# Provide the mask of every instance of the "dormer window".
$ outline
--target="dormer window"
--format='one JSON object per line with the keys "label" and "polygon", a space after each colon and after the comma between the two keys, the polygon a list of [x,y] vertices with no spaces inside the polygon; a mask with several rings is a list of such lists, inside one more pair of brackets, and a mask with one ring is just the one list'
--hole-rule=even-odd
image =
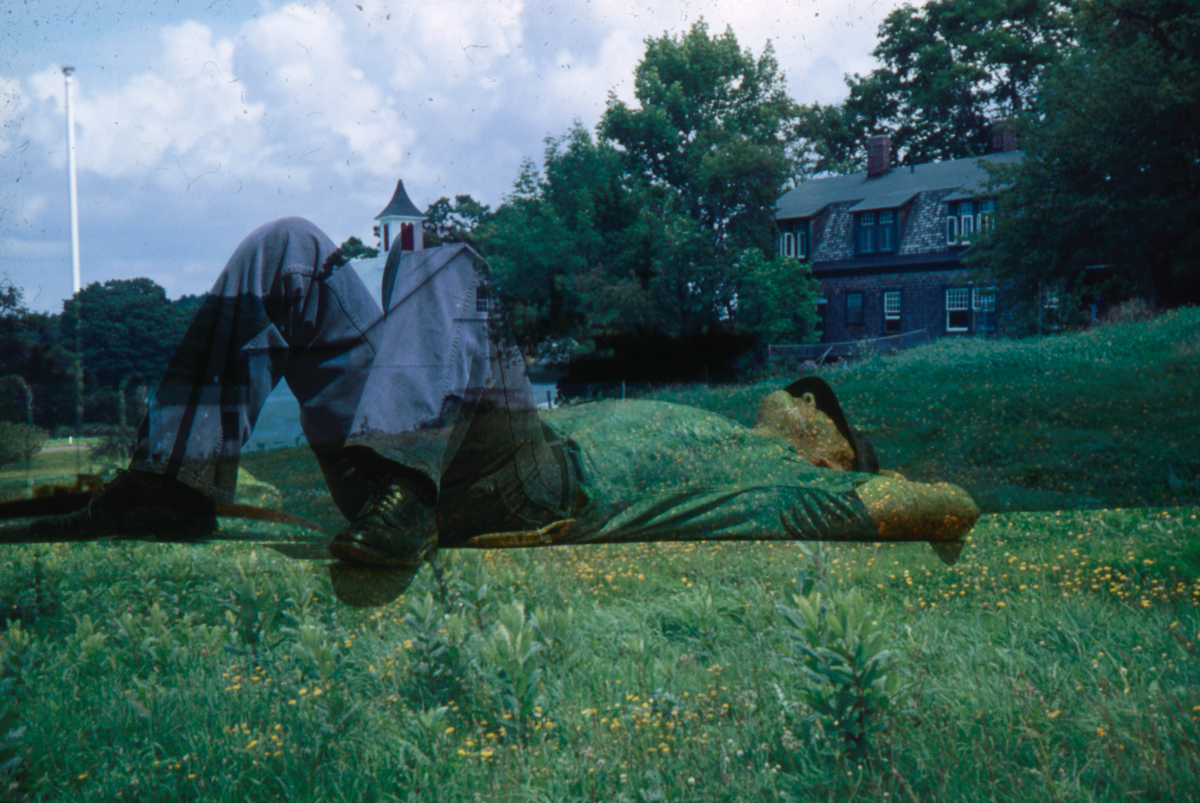
{"label": "dormer window", "polygon": [[977,201],[969,201],[947,202],[946,231],[948,245],[968,245],[976,232],[982,232],[991,228],[997,203],[993,198]]}
{"label": "dormer window", "polygon": [[996,203],[995,199],[985,199],[979,202],[979,232],[986,232],[991,228],[996,208]]}
{"label": "dormer window", "polygon": [[778,249],[780,256],[804,259],[808,257],[808,220],[800,220],[792,224],[795,230],[783,232],[778,241]]}
{"label": "dormer window", "polygon": [[896,250],[896,214],[894,210],[881,210],[876,212],[863,212],[858,214],[856,219],[857,235],[857,252],[861,254],[890,252]]}
{"label": "dormer window", "polygon": [[959,239],[961,243],[967,243],[971,240],[976,229],[975,203],[970,201],[966,201],[958,203],[958,213],[960,222],[959,231]]}
{"label": "dormer window", "polygon": [[895,247],[895,212],[891,210],[883,210],[878,213],[878,250],[882,252],[894,251]]}
{"label": "dormer window", "polygon": [[876,220],[875,213],[871,212],[864,212],[859,215],[859,253],[870,253],[875,251],[876,237]]}

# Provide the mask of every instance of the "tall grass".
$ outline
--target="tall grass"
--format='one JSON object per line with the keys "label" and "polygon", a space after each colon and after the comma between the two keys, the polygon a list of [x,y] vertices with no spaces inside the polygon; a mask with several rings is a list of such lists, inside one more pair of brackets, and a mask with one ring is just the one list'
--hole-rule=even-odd
{"label": "tall grass", "polygon": [[[395,602],[370,610],[338,604],[322,567],[247,547],[110,544],[6,547],[0,563],[0,601],[9,616],[0,647],[0,795],[27,801],[324,800],[889,800],[1102,801],[1190,799],[1200,785],[1200,515],[1184,475],[1195,435],[1193,364],[1177,356],[1196,342],[1198,316],[1186,311],[1149,323],[1027,343],[948,342],[830,375],[853,417],[874,435],[885,458],[916,478],[946,474],[1001,484],[993,504],[1080,498],[1077,481],[1104,507],[984,515],[956,567],[943,567],[924,545],[829,545],[817,566],[797,545],[728,543],[566,547],[531,552],[446,552]],[[838,686],[838,660],[827,654],[809,670],[833,672],[833,687],[806,674],[804,645],[836,649],[852,608],[889,681],[878,688],[888,699],[853,709],[868,739],[860,740],[816,696]],[[334,524],[337,520],[314,463],[300,449],[246,455],[244,466],[278,487],[287,510]],[[1060,456],[1027,457],[1025,426],[1049,437],[1109,438],[1135,473],[1110,482]],[[750,418],[762,389],[673,389],[662,394]],[[810,634],[780,606],[798,613],[819,573],[827,618]],[[1033,464],[1067,472],[1067,489],[1016,482]],[[942,448],[994,445],[1001,467]],[[1157,455],[1177,444],[1175,497]],[[1156,507],[1118,507],[1122,495],[1159,501]],[[1178,394],[1177,413],[1145,388]],[[928,443],[904,435],[906,425],[926,426]],[[848,688],[870,689],[872,678],[862,673]]]}

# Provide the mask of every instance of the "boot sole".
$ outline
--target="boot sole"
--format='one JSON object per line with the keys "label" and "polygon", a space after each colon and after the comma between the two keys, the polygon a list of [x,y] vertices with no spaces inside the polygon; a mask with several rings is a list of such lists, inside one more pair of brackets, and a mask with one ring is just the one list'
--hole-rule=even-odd
{"label": "boot sole", "polygon": [[398,567],[413,567],[418,566],[427,559],[433,547],[427,547],[418,554],[413,556],[400,556],[370,547],[363,544],[351,541],[342,541],[334,540],[328,547],[330,553],[334,558],[350,562],[375,566]]}

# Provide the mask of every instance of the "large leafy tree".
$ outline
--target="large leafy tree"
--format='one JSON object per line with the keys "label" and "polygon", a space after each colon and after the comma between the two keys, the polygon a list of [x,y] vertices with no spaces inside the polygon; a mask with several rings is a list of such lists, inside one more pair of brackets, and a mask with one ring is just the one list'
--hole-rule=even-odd
{"label": "large leafy tree", "polygon": [[646,337],[691,338],[735,331],[738,326],[739,259],[745,249],[772,252],[776,233],[772,210],[791,172],[787,151],[795,107],[784,91],[783,78],[769,45],[757,57],[740,47],[730,29],[714,37],[702,20],[683,35],[650,38],[635,74],[635,103],[628,104],[611,95],[595,137],[579,124],[564,136],[548,139],[542,170],[527,162],[513,191],[487,226],[486,246],[501,287],[514,302],[515,319],[527,335],[574,334],[601,339],[636,332]]}
{"label": "large leafy tree", "polygon": [[741,49],[731,29],[712,37],[701,19],[685,35],[647,40],[646,54],[635,70],[635,107],[611,96],[599,129],[601,136],[624,153],[632,174],[648,181],[651,198],[667,216],[678,215],[690,221],[714,259],[727,260],[740,249],[752,245],[768,250],[775,236],[773,209],[790,171],[784,151],[796,107],[785,92],[783,79],[769,42],[759,57]]}
{"label": "large leafy tree", "polygon": [[622,158],[609,144],[595,139],[578,122],[567,134],[546,139],[542,171],[530,160],[523,164],[514,189],[481,231],[494,278],[513,307],[511,312],[519,334],[530,341],[577,332],[582,324],[590,333],[645,321],[641,296],[645,267],[636,250],[637,212]]}
{"label": "large leafy tree", "polygon": [[192,305],[185,303],[176,305],[168,300],[164,289],[146,277],[129,280],[113,280],[87,285],[71,300],[65,301],[61,327],[65,344],[74,344],[78,326],[85,370],[99,385],[117,388],[123,382],[157,383],[191,319]]}
{"label": "large leafy tree", "polygon": [[852,172],[865,166],[867,137],[887,133],[891,138],[893,163],[951,159],[987,153],[992,124],[1030,109],[1041,77],[1072,41],[1071,0],[935,0],[919,7],[906,5],[889,14],[879,28],[879,44],[872,53],[882,65],[868,74],[848,76],[849,97],[842,104],[805,106],[800,113],[796,132],[807,146],[801,150],[800,173]]}
{"label": "large leafy tree", "polygon": [[[1153,289],[1157,303],[1168,306],[1200,302],[1200,126],[1200,6],[1186,0],[1095,0],[1082,6],[1079,18],[1080,43],[1046,79],[1042,94],[1022,130],[1023,163],[995,177],[1008,190],[1002,195],[998,220],[977,257],[977,264],[997,275],[1017,298],[1033,298],[1037,283],[1073,284],[1088,274],[1131,278]],[[1106,265],[1107,271],[1081,270]]]}

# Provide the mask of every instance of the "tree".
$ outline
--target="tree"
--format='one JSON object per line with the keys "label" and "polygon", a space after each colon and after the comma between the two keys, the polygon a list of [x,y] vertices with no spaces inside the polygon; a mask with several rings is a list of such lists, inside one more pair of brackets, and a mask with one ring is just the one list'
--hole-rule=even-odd
{"label": "tree", "polygon": [[893,164],[960,158],[989,152],[991,124],[1027,111],[1036,96],[1039,80],[1073,40],[1072,0],[935,0],[918,8],[907,4],[889,14],[879,28],[879,44],[872,53],[883,65],[864,76],[856,74],[845,79],[851,93],[844,103],[832,106],[813,105],[802,108],[795,132],[807,144],[799,156],[802,175],[824,172],[851,172],[864,169],[867,140],[870,135],[885,134],[891,136]]}
{"label": "tree", "polygon": [[766,259],[758,249],[747,249],[741,254],[737,267],[738,284],[737,307],[739,325],[758,336],[760,351],[768,344],[794,344],[815,342],[820,339],[818,304],[820,294],[819,283],[812,277],[811,264],[797,259],[775,255]]}
{"label": "tree", "polygon": [[59,341],[59,316],[33,312],[24,307],[22,289],[6,282],[0,289],[0,375],[7,375],[0,417],[12,420],[26,420],[24,392],[27,386],[32,392],[34,400],[34,419],[42,426],[52,428],[67,423],[73,410],[72,368],[74,361],[73,353]]}
{"label": "tree", "polygon": [[[789,176],[788,137],[794,111],[769,44],[759,58],[740,48],[732,30],[713,37],[702,20],[683,35],[647,39],[645,56],[635,71],[635,106],[611,96],[595,136],[578,123],[565,135],[547,138],[542,169],[526,161],[511,194],[482,229],[492,272],[526,341],[567,334],[624,352],[676,353],[673,344],[705,342],[713,354],[753,341],[739,327],[739,260],[748,247],[764,256],[775,248],[774,206]],[[701,370],[720,368],[700,361]]]}
{"label": "tree", "polygon": [[446,197],[440,198],[427,208],[423,225],[424,247],[431,247],[453,243],[478,244],[477,229],[491,217],[490,206],[477,201],[469,194],[456,196],[453,203]]}
{"label": "tree", "polygon": [[1087,266],[1106,266],[1121,280],[1136,280],[1152,289],[1157,303],[1167,306],[1200,302],[1200,130],[1194,122],[1200,118],[1200,7],[1184,0],[1096,0],[1084,6],[1078,18],[1080,43],[1048,77],[1037,103],[1020,130],[1024,162],[994,176],[994,184],[1004,188],[996,224],[978,250],[975,265],[996,275],[1017,299],[1033,298],[1038,283],[1079,283]]}
{"label": "tree", "polygon": [[740,48],[732,29],[710,38],[706,23],[699,19],[683,37],[666,36],[647,40],[646,54],[635,70],[635,96],[639,106],[631,107],[611,95],[599,128],[600,136],[623,152],[632,175],[646,180],[651,190],[647,199],[662,210],[664,223],[674,228],[686,219],[702,238],[710,260],[731,264],[733,255],[752,245],[770,251],[775,235],[773,208],[790,173],[786,153],[789,127],[796,107],[787,95],[770,42],[758,58]]}
{"label": "tree", "polygon": [[565,135],[546,138],[542,171],[529,159],[524,162],[512,193],[481,228],[482,244],[501,294],[508,300],[519,337],[530,344],[542,339],[574,335],[586,337],[645,324],[647,317],[644,303],[636,300],[645,294],[646,270],[645,255],[637,253],[638,204],[621,155],[609,144],[595,139],[578,121]]}
{"label": "tree", "polygon": [[191,320],[187,305],[174,306],[166,297],[165,290],[150,279],[139,278],[130,280],[109,280],[103,283],[93,283],[84,288],[71,300],[65,301],[62,322],[63,339],[67,343],[74,343],[78,324],[81,320],[84,370],[102,386],[114,388],[133,377],[143,382],[157,383]]}
{"label": "tree", "polygon": [[46,431],[33,425],[0,421],[0,467],[20,461],[28,461],[40,451],[49,436]]}
{"label": "tree", "polygon": [[349,260],[357,258],[371,258],[376,257],[379,253],[379,249],[367,246],[356,236],[350,236],[347,240],[340,245],[338,249],[344,259]]}

